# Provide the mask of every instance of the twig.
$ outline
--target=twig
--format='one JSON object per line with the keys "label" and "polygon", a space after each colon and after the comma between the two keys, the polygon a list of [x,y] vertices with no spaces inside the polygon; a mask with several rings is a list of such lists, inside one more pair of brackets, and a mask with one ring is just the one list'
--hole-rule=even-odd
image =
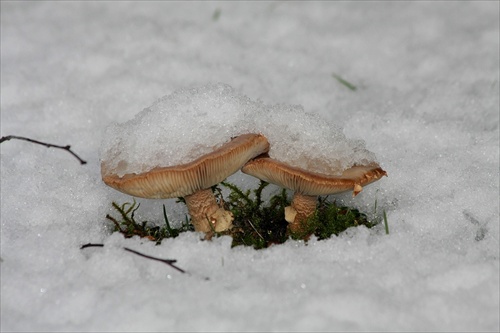
{"label": "twig", "polygon": [[33,143],[42,145],[48,148],[57,148],[62,149],[67,151],[71,154],[83,165],[87,163],[86,161],[82,159],[75,153],[70,149],[72,147],[69,145],[64,146],[56,145],[39,141],[24,137],[9,135],[10,136],[5,136],[0,138],[0,143],[3,143],[4,141],[8,141],[12,139],[15,139],[27,141]]}
{"label": "twig", "polygon": [[254,230],[263,241],[264,239],[264,238],[255,227],[251,222],[252,221],[248,220],[247,221],[249,224]]}
{"label": "twig", "polygon": [[128,251],[137,255],[153,260],[162,262],[168,265],[182,273],[187,273],[184,270],[174,265],[174,263],[177,261],[173,259],[164,259],[158,258],[143,254],[134,250],[130,249],[125,247],[124,250]]}
{"label": "twig", "polygon": [[[163,259],[147,255],[131,249],[126,247],[122,248],[126,251],[130,252],[145,258],[153,260],[162,262],[168,265],[182,273],[186,273],[187,272],[173,264],[177,262],[177,260],[173,259]],[[81,246],[80,249],[84,249],[90,247],[104,247],[104,244],[88,243]]]}
{"label": "twig", "polygon": [[84,249],[90,247],[102,247],[105,245],[103,244],[96,244],[92,243],[88,243],[83,245],[79,248],[82,249]]}

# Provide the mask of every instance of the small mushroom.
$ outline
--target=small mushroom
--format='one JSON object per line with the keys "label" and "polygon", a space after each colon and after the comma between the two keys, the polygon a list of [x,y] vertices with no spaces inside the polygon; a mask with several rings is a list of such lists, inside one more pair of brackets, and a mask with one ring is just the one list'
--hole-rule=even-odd
{"label": "small mushroom", "polygon": [[211,187],[217,184],[240,169],[249,160],[269,150],[269,143],[263,135],[257,134],[244,134],[233,139],[219,148],[189,163],[176,166],[162,167],[156,167],[147,172],[139,174],[128,174],[119,176],[107,170],[105,160],[101,165],[101,173],[103,181],[109,186],[121,192],[138,197],[158,199],[184,197],[195,230],[207,233],[213,231],[219,232],[231,228],[233,219],[232,213],[219,206],[213,193]]}
{"label": "small mushroom", "polygon": [[354,166],[346,170],[340,176],[333,176],[312,172],[283,163],[269,157],[265,156],[256,158],[243,165],[242,172],[253,176],[270,183],[295,191],[291,204],[292,205],[285,208],[285,219],[289,224],[289,230],[292,234],[301,235],[307,232],[307,219],[314,214],[316,208],[317,196],[339,193],[352,190],[354,196],[361,192],[363,187],[388,174],[375,163],[364,166]]}

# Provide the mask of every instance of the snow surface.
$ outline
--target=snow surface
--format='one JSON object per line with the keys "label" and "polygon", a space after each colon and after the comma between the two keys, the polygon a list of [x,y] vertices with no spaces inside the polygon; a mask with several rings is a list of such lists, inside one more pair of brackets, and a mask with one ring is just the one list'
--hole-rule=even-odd
{"label": "snow surface", "polygon": [[[83,166],[67,152],[13,140],[1,144],[1,331],[483,331],[499,331],[499,2],[88,2],[1,2],[1,135],[19,135],[62,145],[68,144],[89,163]],[[112,212],[111,201],[124,202],[132,199],[104,185],[100,180],[99,149],[107,126],[132,120],[140,110],[176,90],[223,81],[250,99],[268,105],[298,105],[340,127],[347,138],[363,140],[390,176],[370,185],[354,199],[348,194],[336,196],[337,201],[369,212],[386,210],[391,234],[386,235],[381,224],[373,229],[355,228],[326,241],[292,242],[262,250],[240,247],[231,249],[229,237],[202,242],[198,233],[187,233],[156,246],[150,242],[111,233],[104,215]],[[161,206],[165,202],[171,222],[181,223],[186,210],[174,200],[140,200],[139,219],[161,221]],[[124,246],[155,256],[178,259],[177,265],[190,273],[182,274],[165,265],[124,252]],[[249,189],[257,184],[251,177],[238,173],[229,180]],[[357,86],[353,92],[331,75],[338,75]],[[104,248],[79,249],[87,242],[104,242]],[[196,140],[187,133],[185,141]]]}

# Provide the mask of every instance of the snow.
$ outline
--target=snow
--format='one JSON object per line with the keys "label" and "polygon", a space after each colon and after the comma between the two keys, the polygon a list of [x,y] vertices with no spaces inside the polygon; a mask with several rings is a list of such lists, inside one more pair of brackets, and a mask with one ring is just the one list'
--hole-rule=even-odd
{"label": "snow", "polygon": [[365,165],[375,161],[374,154],[364,149],[365,143],[361,140],[348,140],[337,125],[317,115],[305,112],[302,107],[282,104],[276,105],[267,105],[254,101],[243,95],[238,94],[231,86],[221,83],[196,87],[180,89],[169,95],[163,97],[128,121],[120,124],[114,124],[108,127],[101,146],[101,160],[107,173],[120,175],[144,173],[156,167],[166,167],[188,163],[210,152],[237,136],[250,133],[264,134],[271,146],[270,156],[293,166],[330,175],[339,175],[346,169],[356,164]]}
{"label": "snow", "polygon": [[[1,331],[496,331],[500,330],[499,223],[499,2],[402,2],[1,2],[1,135],[18,135],[62,145],[68,145],[89,163],[83,166],[67,152],[13,140],[1,143]],[[369,212],[386,210],[391,234],[386,235],[383,226],[351,229],[329,240],[292,241],[260,251],[243,247],[231,248],[229,237],[202,242],[198,233],[187,233],[159,244],[111,233],[105,218],[113,200],[122,203],[132,199],[101,183],[99,150],[108,126],[133,120],[139,112],[167,94],[221,82],[233,87],[231,95],[248,97],[252,104],[285,109],[300,108],[338,127],[348,140],[361,140],[389,175],[364,189],[355,199],[348,194],[336,196],[338,202]],[[172,223],[181,223],[187,211],[173,200],[142,200],[137,219],[160,221],[164,203]],[[124,252],[123,246],[162,258],[174,258],[188,273],[184,275],[166,265]],[[258,183],[240,172],[229,179],[247,189]],[[358,87],[354,92],[334,78],[335,73]],[[81,244],[103,242],[105,247],[80,250]],[[301,136],[316,130],[316,125],[299,132]],[[184,143],[196,141],[186,132]],[[222,116],[215,111],[205,121]]]}

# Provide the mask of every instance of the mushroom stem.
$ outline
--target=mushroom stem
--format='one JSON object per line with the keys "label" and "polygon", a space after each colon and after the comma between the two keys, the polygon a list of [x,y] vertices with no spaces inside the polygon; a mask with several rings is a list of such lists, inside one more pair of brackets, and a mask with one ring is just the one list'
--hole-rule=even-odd
{"label": "mushroom stem", "polygon": [[194,226],[195,230],[207,233],[214,231],[219,232],[227,230],[231,228],[233,219],[232,213],[221,208],[217,202],[215,197],[211,189],[204,189],[184,197],[191,218],[191,222]]}
{"label": "mushroom stem", "polygon": [[308,218],[313,215],[316,209],[317,200],[317,196],[304,195],[298,192],[295,192],[290,206],[285,208],[285,218],[289,224],[289,231],[293,234],[302,234],[306,232],[308,228],[307,221]]}

